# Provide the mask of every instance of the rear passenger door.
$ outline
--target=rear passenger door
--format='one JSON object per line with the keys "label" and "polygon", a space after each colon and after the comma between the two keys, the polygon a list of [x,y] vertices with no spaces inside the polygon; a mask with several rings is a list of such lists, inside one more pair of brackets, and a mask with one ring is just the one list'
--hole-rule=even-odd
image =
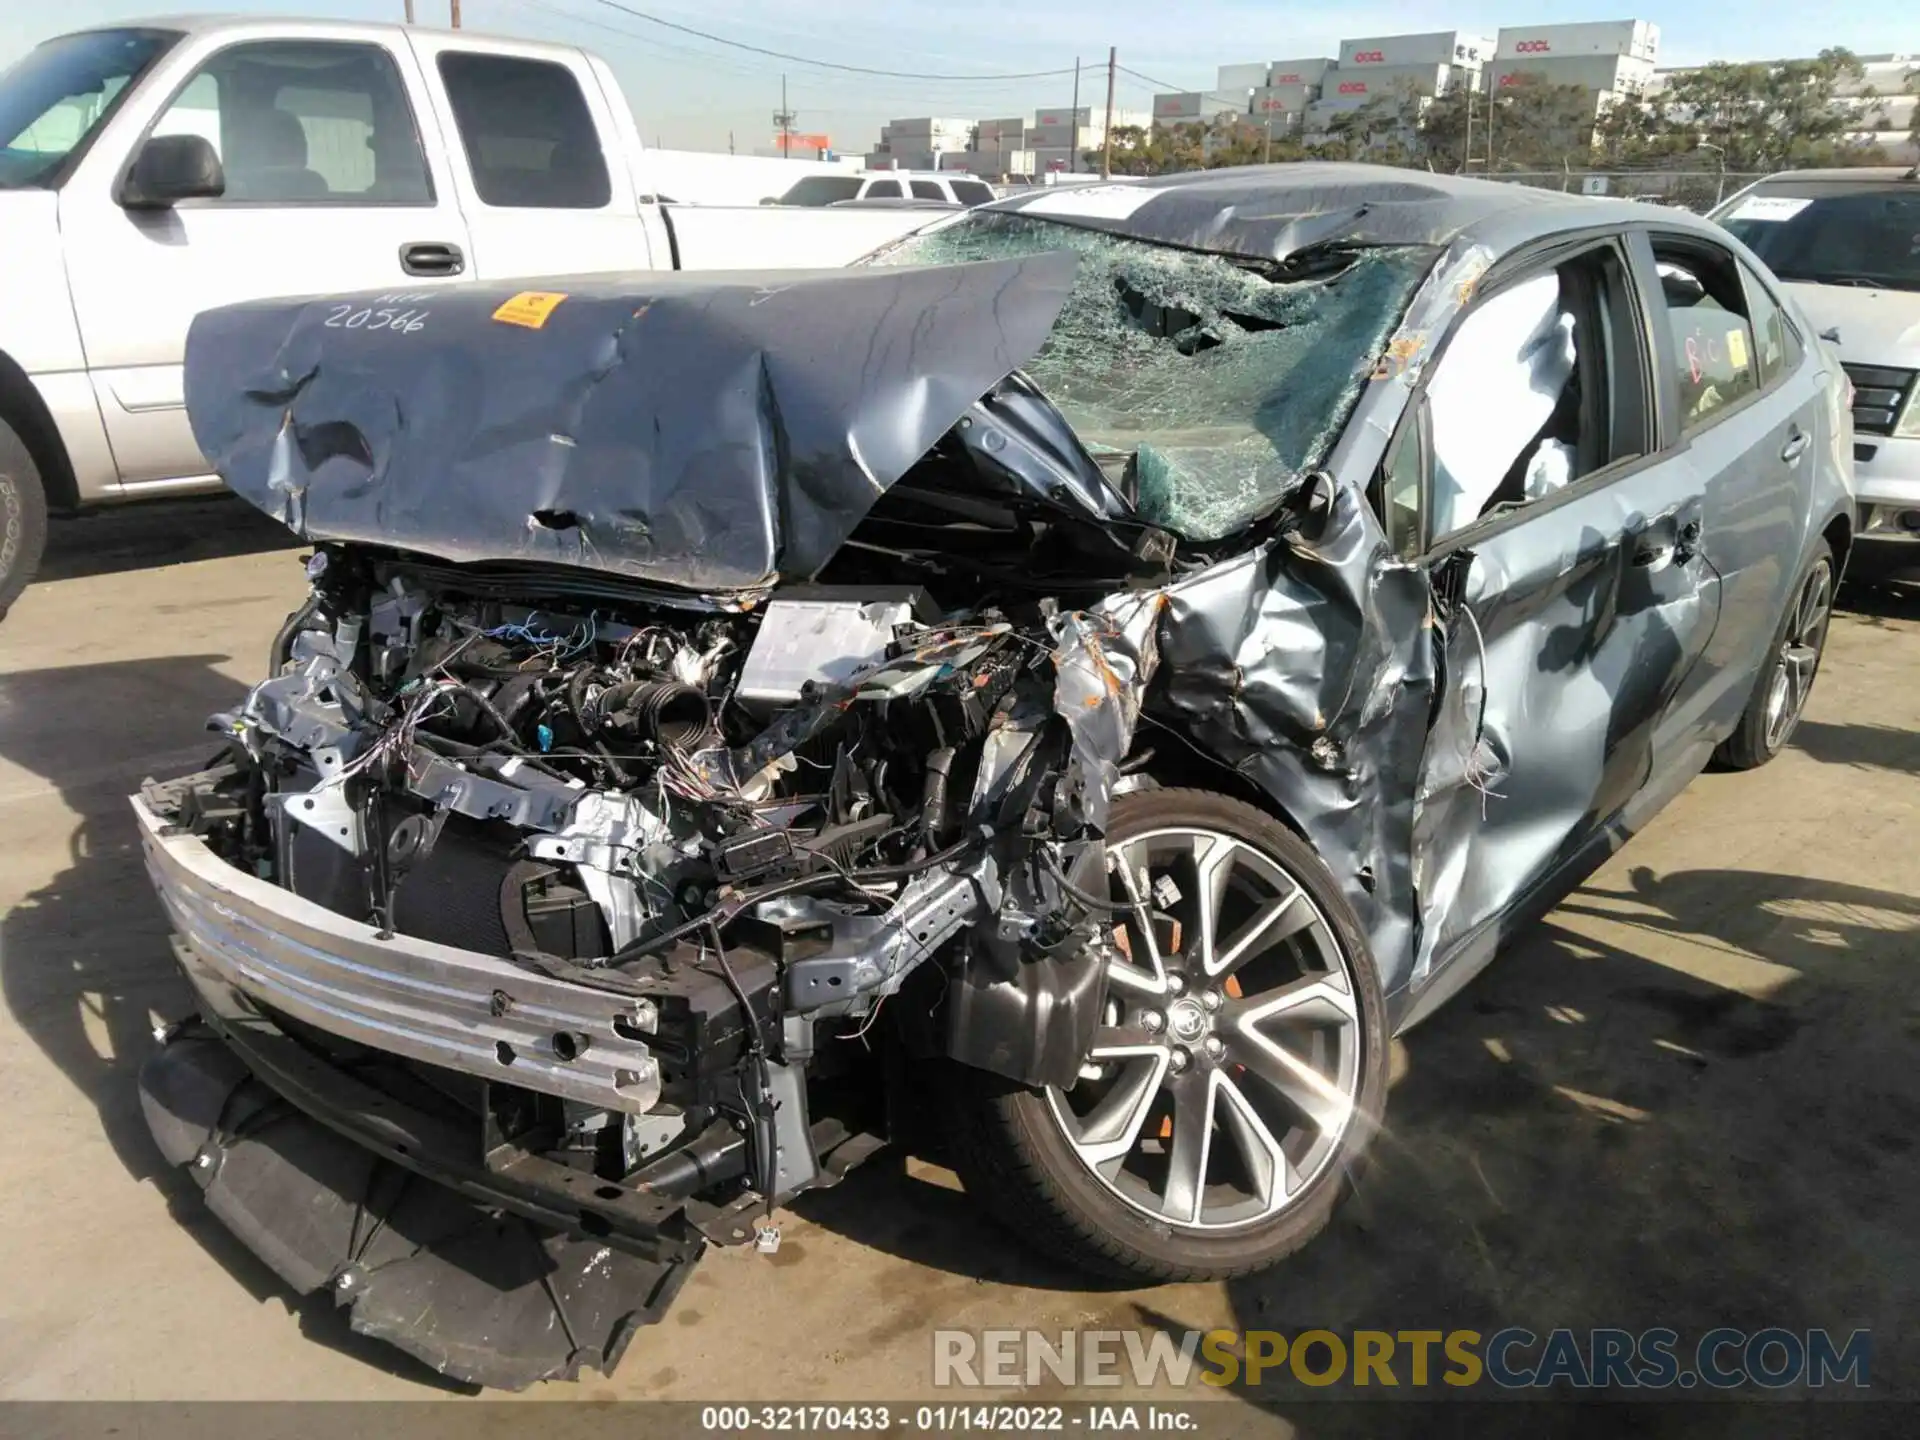
{"label": "rear passenger door", "polygon": [[455,180],[471,243],[471,275],[483,280],[644,270],[653,263],[630,172],[621,160],[618,138],[632,123],[620,124],[586,54],[562,50],[536,57],[524,53],[524,47],[449,32],[408,31],[433,90],[442,131],[449,137]]}
{"label": "rear passenger door", "polygon": [[1710,643],[1720,608],[1719,584],[1700,547],[1704,497],[1699,471],[1661,452],[1649,304],[1619,236],[1579,240],[1496,270],[1447,338],[1389,455],[1381,511],[1402,553],[1422,552],[1445,611],[1444,686],[1422,773],[1413,847],[1424,920],[1416,985],[1432,967],[1478,946],[1483,958],[1520,917],[1515,907],[1579,861],[1629,810],[1662,770],[1658,731]]}
{"label": "rear passenger door", "polygon": [[1817,353],[1797,335],[1764,281],[1727,249],[1704,236],[1654,231],[1636,238],[1635,251],[1658,322],[1654,325],[1666,438],[1678,464],[1689,468],[1702,494],[1702,550],[1722,583],[1723,619],[1701,661],[1697,682],[1666,719],[1662,744],[1671,750],[1704,758],[1738,721],[1795,579],[1794,568],[1811,515],[1814,464],[1825,437],[1824,379]]}

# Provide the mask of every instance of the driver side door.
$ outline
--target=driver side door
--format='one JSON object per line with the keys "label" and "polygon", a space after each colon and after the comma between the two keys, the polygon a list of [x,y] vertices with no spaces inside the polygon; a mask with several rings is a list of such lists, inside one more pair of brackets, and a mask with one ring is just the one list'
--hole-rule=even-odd
{"label": "driver side door", "polygon": [[1663,452],[1648,296],[1620,236],[1577,240],[1495,272],[1448,338],[1390,454],[1385,513],[1404,553],[1422,553],[1439,601],[1444,681],[1419,787],[1413,846],[1423,925],[1414,986],[1455,965],[1446,993],[1465,980],[1565,877],[1616,841],[1624,817],[1661,768],[1656,741],[1662,718],[1684,693],[1717,624],[1721,591],[1702,540],[1705,488],[1699,469]]}

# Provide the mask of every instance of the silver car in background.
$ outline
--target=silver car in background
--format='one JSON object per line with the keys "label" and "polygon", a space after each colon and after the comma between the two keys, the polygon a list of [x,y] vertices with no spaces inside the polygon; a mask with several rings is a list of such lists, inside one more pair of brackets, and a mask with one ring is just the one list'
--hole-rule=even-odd
{"label": "silver car in background", "polygon": [[1857,578],[1920,579],[1920,167],[1787,172],[1762,180],[1721,207],[1713,216],[1764,260],[1812,319],[1821,339],[1835,350],[1853,387],[1854,456],[1860,505],[1859,534],[1851,572]]}

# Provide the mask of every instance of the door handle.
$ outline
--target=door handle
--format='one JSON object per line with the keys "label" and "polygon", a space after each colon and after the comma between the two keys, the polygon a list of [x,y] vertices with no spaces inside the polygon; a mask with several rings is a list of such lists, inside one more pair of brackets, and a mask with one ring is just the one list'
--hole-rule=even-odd
{"label": "door handle", "polygon": [[1811,435],[1807,432],[1796,429],[1782,448],[1780,454],[1782,461],[1788,463],[1795,463],[1811,444]]}
{"label": "door handle", "polygon": [[1635,537],[1630,560],[1635,567],[1646,568],[1657,567],[1676,554],[1677,547],[1666,539],[1664,531],[1650,529],[1639,532]]}
{"label": "door handle", "polygon": [[421,276],[455,276],[463,273],[465,265],[463,252],[459,246],[443,242],[411,242],[400,246],[399,256],[401,267],[406,274]]}
{"label": "door handle", "polygon": [[1676,561],[1683,564],[1692,558],[1698,551],[1701,532],[1701,523],[1697,520],[1689,520],[1680,529],[1673,552]]}
{"label": "door handle", "polygon": [[1631,564],[1639,568],[1657,568],[1670,560],[1683,565],[1698,552],[1701,527],[1699,520],[1690,519],[1676,526],[1669,520],[1658,521],[1632,534]]}

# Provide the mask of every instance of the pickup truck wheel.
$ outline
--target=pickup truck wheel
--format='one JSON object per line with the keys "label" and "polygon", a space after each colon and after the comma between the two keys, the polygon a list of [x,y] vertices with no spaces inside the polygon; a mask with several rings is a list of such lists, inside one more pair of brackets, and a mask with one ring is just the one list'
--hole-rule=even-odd
{"label": "pickup truck wheel", "polygon": [[1220,1279],[1265,1269],[1304,1245],[1326,1225],[1378,1121],[1386,1092],[1387,1040],[1378,974],[1355,919],[1324,865],[1305,843],[1273,818],[1237,800],[1207,791],[1164,789],[1125,794],[1114,803],[1109,834],[1109,894],[1121,906],[1102,1022],[1077,1082],[1069,1088],[1031,1089],[956,1066],[949,1094],[953,1161],[968,1191],[1027,1242],[1089,1270],[1133,1282]]}
{"label": "pickup truck wheel", "polygon": [[0,420],[0,619],[4,619],[8,609],[36,574],[44,550],[47,531],[46,495],[37,466],[16,432]]}

